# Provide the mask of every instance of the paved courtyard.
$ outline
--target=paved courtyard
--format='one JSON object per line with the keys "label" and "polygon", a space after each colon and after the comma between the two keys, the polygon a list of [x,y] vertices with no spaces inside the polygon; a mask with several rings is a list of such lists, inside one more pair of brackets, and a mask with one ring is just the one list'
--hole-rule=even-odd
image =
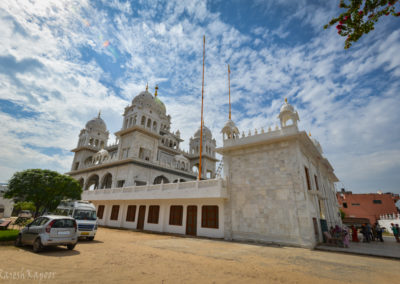
{"label": "paved courtyard", "polygon": [[357,243],[350,243],[350,248],[337,247],[325,245],[321,245],[316,248],[319,250],[330,251],[356,254],[372,256],[378,256],[392,258],[400,260],[400,244],[396,242],[393,236],[383,237],[384,242],[372,241],[368,243],[359,242]]}
{"label": "paved courtyard", "polygon": [[[202,239],[178,237],[104,228],[100,228],[96,240],[92,242],[84,241],[79,243],[74,251],[69,251],[62,247],[47,249],[40,254],[34,254],[30,248],[18,248],[11,246],[0,246],[0,283],[26,282],[33,279],[39,280],[40,275],[48,281],[42,279],[41,283],[130,283],[134,282],[155,283],[342,283],[346,282],[357,283],[393,283],[393,279],[400,279],[399,260],[378,258],[287,247],[275,247]],[[12,281],[13,274],[16,280]]]}

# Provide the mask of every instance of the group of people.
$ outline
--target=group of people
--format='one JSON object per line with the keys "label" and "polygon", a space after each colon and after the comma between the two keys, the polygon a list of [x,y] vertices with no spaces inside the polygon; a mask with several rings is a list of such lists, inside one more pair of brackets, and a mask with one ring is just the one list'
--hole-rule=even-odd
{"label": "group of people", "polygon": [[[382,235],[384,231],[384,228],[380,226],[378,222],[377,222],[371,226],[369,223],[362,224],[362,225],[359,229],[353,225],[351,227],[351,242],[364,242],[368,243],[372,241],[377,241],[384,242]],[[350,232],[349,228],[345,226],[341,227],[337,225],[334,227],[331,226],[329,232],[324,232],[324,237],[326,242],[328,243],[345,247],[349,247],[350,241]],[[391,227],[392,231],[397,243],[400,243],[400,229],[399,224],[393,224],[392,222]],[[362,240],[359,239],[359,233],[363,234],[362,235]]]}
{"label": "group of people", "polygon": [[[379,224],[377,221],[372,227],[369,223],[363,224],[362,225],[360,229],[360,233],[362,234],[363,238],[362,237],[362,242],[379,241],[384,242],[382,235],[383,231],[383,229]],[[358,229],[353,225],[351,226],[352,232],[352,242],[358,242],[360,241],[358,237]]]}
{"label": "group of people", "polygon": [[400,229],[399,224],[395,224],[395,226],[392,222],[391,224],[391,228],[394,236],[396,240],[396,242],[400,243]]}
{"label": "group of people", "polygon": [[342,228],[337,225],[335,227],[331,227],[328,233],[327,231],[325,235],[327,242],[333,244],[342,246],[347,247],[349,247],[350,241],[349,231],[347,227],[343,226]]}

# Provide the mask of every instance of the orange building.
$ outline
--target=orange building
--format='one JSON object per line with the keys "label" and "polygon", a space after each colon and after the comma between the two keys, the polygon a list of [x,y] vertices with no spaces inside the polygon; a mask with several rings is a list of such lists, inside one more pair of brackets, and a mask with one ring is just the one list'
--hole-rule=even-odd
{"label": "orange building", "polygon": [[354,194],[350,191],[346,191],[343,189],[337,193],[337,197],[341,210],[346,213],[346,218],[368,218],[371,224],[374,224],[379,219],[380,215],[389,214],[397,214],[399,213],[398,209],[395,204],[400,198],[399,194],[386,193],[384,194],[380,193],[360,194]]}

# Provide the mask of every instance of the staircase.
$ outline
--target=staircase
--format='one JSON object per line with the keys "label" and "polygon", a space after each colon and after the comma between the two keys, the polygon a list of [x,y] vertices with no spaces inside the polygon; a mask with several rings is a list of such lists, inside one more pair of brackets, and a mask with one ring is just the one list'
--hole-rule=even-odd
{"label": "staircase", "polygon": [[216,178],[222,177],[221,176],[221,172],[223,168],[223,161],[221,160],[216,171]]}

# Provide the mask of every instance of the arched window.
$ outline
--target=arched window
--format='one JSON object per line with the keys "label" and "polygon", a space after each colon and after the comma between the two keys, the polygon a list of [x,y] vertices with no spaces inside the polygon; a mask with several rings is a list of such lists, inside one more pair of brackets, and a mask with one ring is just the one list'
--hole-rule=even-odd
{"label": "arched window", "polygon": [[146,118],[145,116],[142,116],[141,121],[141,125],[144,126],[145,126]]}
{"label": "arched window", "polygon": [[157,129],[157,123],[155,120],[153,123],[153,131],[156,131]]}
{"label": "arched window", "polygon": [[86,186],[86,190],[93,190],[98,189],[99,181],[99,176],[96,174],[93,175],[89,178]]}
{"label": "arched window", "polygon": [[90,138],[89,143],[90,146],[93,146],[93,140],[94,142],[93,138]]}
{"label": "arched window", "polygon": [[147,124],[147,128],[151,128],[151,119],[148,119]]}
{"label": "arched window", "polygon": [[133,119],[133,125],[136,125],[137,119],[137,115],[135,115]]}
{"label": "arched window", "polygon": [[98,147],[99,143],[99,140],[97,138],[95,141],[95,147]]}
{"label": "arched window", "polygon": [[129,127],[133,126],[132,125],[132,117],[130,117],[129,122]]}
{"label": "arched window", "polygon": [[104,141],[101,141],[100,143],[100,147],[103,148],[104,148]]}
{"label": "arched window", "polygon": [[111,188],[112,184],[112,177],[111,173],[107,173],[103,178],[102,184],[101,188]]}
{"label": "arched window", "polygon": [[157,176],[154,180],[153,184],[169,183],[169,180],[165,177],[161,175],[162,176]]}
{"label": "arched window", "polygon": [[91,164],[92,164],[93,160],[92,162],[92,158],[94,157],[90,156],[89,157],[85,159],[84,165],[87,166]]}

